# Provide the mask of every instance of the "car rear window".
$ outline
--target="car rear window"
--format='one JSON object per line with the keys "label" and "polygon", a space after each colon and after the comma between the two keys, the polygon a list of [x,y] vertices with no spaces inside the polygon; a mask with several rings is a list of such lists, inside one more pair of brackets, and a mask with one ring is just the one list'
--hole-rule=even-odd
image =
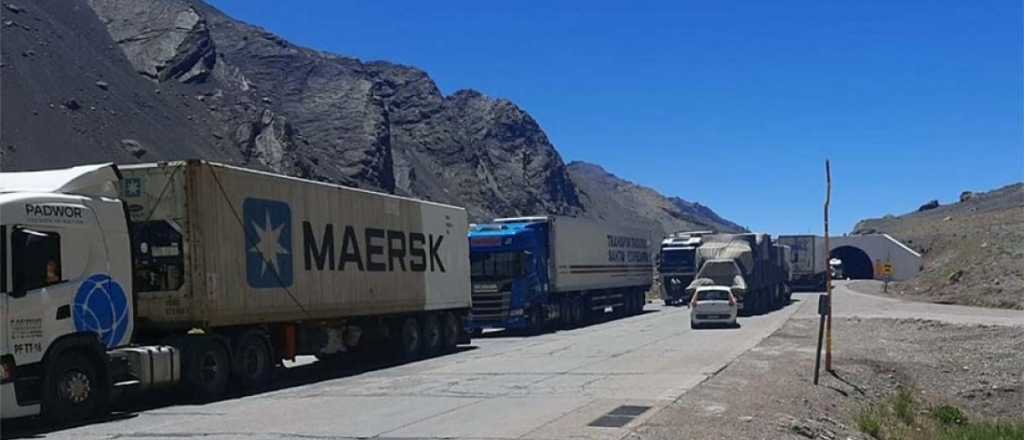
{"label": "car rear window", "polygon": [[698,300],[709,301],[716,300],[725,301],[729,301],[729,292],[722,290],[710,290],[706,291],[699,292],[698,296]]}

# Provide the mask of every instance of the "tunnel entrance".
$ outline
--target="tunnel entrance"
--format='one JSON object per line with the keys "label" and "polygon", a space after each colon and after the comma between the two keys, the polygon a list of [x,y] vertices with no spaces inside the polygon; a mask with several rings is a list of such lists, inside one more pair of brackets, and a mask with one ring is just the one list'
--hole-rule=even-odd
{"label": "tunnel entrance", "polygon": [[845,278],[856,279],[874,279],[874,267],[872,262],[868,255],[861,249],[851,246],[840,246],[831,251],[830,257],[842,260],[842,266]]}

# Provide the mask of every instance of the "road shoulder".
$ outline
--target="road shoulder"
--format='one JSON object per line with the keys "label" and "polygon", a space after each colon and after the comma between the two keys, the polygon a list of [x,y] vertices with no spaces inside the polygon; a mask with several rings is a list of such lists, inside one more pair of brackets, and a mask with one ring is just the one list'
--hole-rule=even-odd
{"label": "road shoulder", "polygon": [[819,387],[812,384],[818,322],[812,311],[816,301],[803,301],[800,312],[775,333],[738,358],[721,372],[685,394],[632,430],[631,437],[650,439],[691,438],[714,439],[755,438],[870,438],[859,431],[855,419],[865,408],[892,395],[902,388],[915,390],[923,408],[944,403],[955,405],[974,419],[1017,417],[1024,412],[1024,334],[1023,328],[986,325],[962,325],[913,319],[843,318],[835,321],[835,375],[822,371]]}

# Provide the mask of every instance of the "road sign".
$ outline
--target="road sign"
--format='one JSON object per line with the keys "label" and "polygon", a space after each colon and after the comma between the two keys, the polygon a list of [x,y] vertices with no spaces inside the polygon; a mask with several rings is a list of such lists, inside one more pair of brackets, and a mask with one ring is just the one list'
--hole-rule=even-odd
{"label": "road sign", "polygon": [[894,271],[893,265],[890,263],[883,263],[880,271],[883,276],[891,276]]}

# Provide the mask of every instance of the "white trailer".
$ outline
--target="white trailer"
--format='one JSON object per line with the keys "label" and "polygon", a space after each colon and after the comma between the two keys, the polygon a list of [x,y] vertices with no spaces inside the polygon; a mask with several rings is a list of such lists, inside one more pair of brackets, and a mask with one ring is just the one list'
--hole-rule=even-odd
{"label": "white trailer", "polygon": [[551,280],[551,291],[559,292],[636,287],[649,288],[653,281],[653,253],[651,232],[647,230],[571,217],[548,217],[551,248],[550,264],[553,268]]}
{"label": "white trailer", "polygon": [[823,237],[812,235],[783,235],[778,237],[779,244],[790,247],[790,257],[792,276],[791,285],[794,289],[813,290],[824,290],[826,271],[826,263],[824,241]]}

